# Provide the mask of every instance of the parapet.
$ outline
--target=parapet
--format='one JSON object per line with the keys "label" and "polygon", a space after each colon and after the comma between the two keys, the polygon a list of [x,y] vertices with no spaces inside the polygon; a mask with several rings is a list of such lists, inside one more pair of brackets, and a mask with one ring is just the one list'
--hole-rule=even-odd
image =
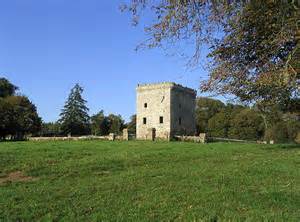
{"label": "parapet", "polygon": [[197,92],[193,89],[186,87],[183,86],[179,84],[177,84],[173,82],[162,82],[160,83],[142,84],[138,84],[137,89],[137,91],[141,91],[150,90],[158,89],[171,88],[176,90],[180,90],[185,92],[190,93],[196,96]]}

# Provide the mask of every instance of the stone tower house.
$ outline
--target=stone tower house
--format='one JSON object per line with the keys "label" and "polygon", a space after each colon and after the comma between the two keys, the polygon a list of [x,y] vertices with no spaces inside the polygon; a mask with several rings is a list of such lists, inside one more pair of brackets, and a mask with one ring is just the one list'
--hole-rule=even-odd
{"label": "stone tower house", "polygon": [[150,84],[138,85],[137,90],[137,139],[153,139],[153,137],[168,140],[177,135],[194,135],[196,130],[195,123],[195,113],[196,91],[174,83],[168,83]]}

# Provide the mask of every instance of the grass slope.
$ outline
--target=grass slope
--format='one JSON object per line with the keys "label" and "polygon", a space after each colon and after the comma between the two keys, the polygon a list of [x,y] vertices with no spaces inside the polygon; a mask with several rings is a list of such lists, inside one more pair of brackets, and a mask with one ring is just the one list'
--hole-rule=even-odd
{"label": "grass slope", "polygon": [[296,146],[216,143],[203,145],[191,143],[137,142],[106,142],[92,141],[70,142],[30,142],[0,143],[0,177],[4,177],[11,172],[22,171],[27,175],[38,180],[24,182],[7,183],[0,185],[0,221],[34,220],[51,221],[181,221],[229,221],[238,221],[242,220],[257,221],[300,221],[300,149]]}

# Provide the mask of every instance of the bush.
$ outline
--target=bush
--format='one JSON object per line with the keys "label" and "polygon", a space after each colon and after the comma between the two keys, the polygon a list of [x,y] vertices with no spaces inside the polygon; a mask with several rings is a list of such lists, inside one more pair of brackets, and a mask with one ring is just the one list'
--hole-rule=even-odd
{"label": "bush", "polygon": [[214,137],[221,137],[226,138],[228,137],[229,121],[228,115],[223,111],[218,113],[208,120],[208,132],[209,136]]}
{"label": "bush", "polygon": [[266,130],[265,136],[265,140],[273,140],[277,143],[281,143],[298,142],[299,138],[298,138],[300,131],[300,122],[296,120],[289,120],[287,121],[278,121],[280,122],[274,124],[273,126]]}
{"label": "bush", "polygon": [[264,130],[263,121],[262,117],[255,110],[251,109],[244,109],[234,116],[230,123],[231,126],[228,133],[230,138],[246,140],[257,140],[263,137]]}

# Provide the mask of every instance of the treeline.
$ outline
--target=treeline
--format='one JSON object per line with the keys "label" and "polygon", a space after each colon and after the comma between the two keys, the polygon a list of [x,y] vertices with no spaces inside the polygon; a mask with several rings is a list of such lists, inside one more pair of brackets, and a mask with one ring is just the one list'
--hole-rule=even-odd
{"label": "treeline", "polygon": [[87,102],[82,98],[83,88],[77,84],[76,84],[70,93],[68,98],[60,115],[60,119],[56,122],[52,123],[43,123],[39,136],[44,136],[48,137],[57,136],[74,136],[91,135],[100,136],[107,135],[111,133],[120,134],[124,128],[129,128],[131,133],[135,133],[135,116],[131,116],[131,120],[129,123],[125,123],[125,122],[121,115],[110,114],[106,116],[103,110],[100,111],[96,114],[90,117],[88,113],[89,110],[86,104]]}
{"label": "treeline", "polygon": [[77,84],[73,87],[61,112],[59,120],[55,122],[49,123],[42,122],[42,120],[39,116],[35,105],[25,96],[18,93],[18,87],[14,85],[4,78],[0,78],[0,140],[21,140],[26,139],[27,136],[70,136],[95,135],[107,135],[110,133],[120,134],[124,128],[128,128],[130,133],[135,134],[136,117],[132,115],[130,122],[126,123],[125,122],[121,115],[110,114],[105,117],[103,109],[90,117],[88,113],[89,110],[82,96],[83,88]]}
{"label": "treeline", "polygon": [[[72,136],[93,135],[102,136],[111,133],[120,134],[124,128],[128,128],[130,134],[136,134],[136,115],[133,115],[128,123],[125,122],[121,115],[110,114],[106,116],[103,110],[89,117],[89,111],[86,100],[82,98],[83,88],[77,84],[72,88],[70,93],[60,114],[58,121],[51,123],[43,123],[37,112],[35,105],[25,96],[17,93],[18,87],[14,85],[4,78],[0,78],[0,140],[8,139],[15,140],[23,140],[27,135],[48,137],[57,136]],[[228,103],[226,104],[219,100],[203,97],[197,98],[196,115],[197,133],[206,133],[212,137],[217,137],[248,140],[273,140],[279,143],[300,141],[299,135],[300,127],[299,115],[300,108],[300,104],[292,109],[286,110],[282,110],[280,105],[269,107],[263,111],[255,105],[250,107],[242,105]]]}
{"label": "treeline", "polygon": [[65,129],[60,121],[47,123],[42,124],[41,130],[38,134],[38,136],[48,137],[65,136],[69,135],[76,136],[89,135],[102,136],[110,134],[110,133],[121,134],[124,128],[128,128],[130,134],[136,134],[136,115],[132,115],[130,122],[126,123],[125,122],[121,115],[110,114],[106,116],[102,109],[100,112],[92,116],[91,116],[90,120],[85,129],[84,133],[80,133],[73,129],[71,127],[69,131],[63,131],[67,129]]}
{"label": "treeline", "polygon": [[203,132],[208,133],[209,136],[214,137],[230,138],[234,139],[251,140],[273,140],[280,143],[287,142],[294,142],[300,138],[298,138],[300,130],[299,113],[295,112],[291,113],[280,109],[280,106],[269,107],[264,113],[260,112],[258,108],[255,105],[251,107],[241,105],[231,104],[232,103],[225,104],[219,100],[203,97],[197,99],[196,117],[198,133]]}

